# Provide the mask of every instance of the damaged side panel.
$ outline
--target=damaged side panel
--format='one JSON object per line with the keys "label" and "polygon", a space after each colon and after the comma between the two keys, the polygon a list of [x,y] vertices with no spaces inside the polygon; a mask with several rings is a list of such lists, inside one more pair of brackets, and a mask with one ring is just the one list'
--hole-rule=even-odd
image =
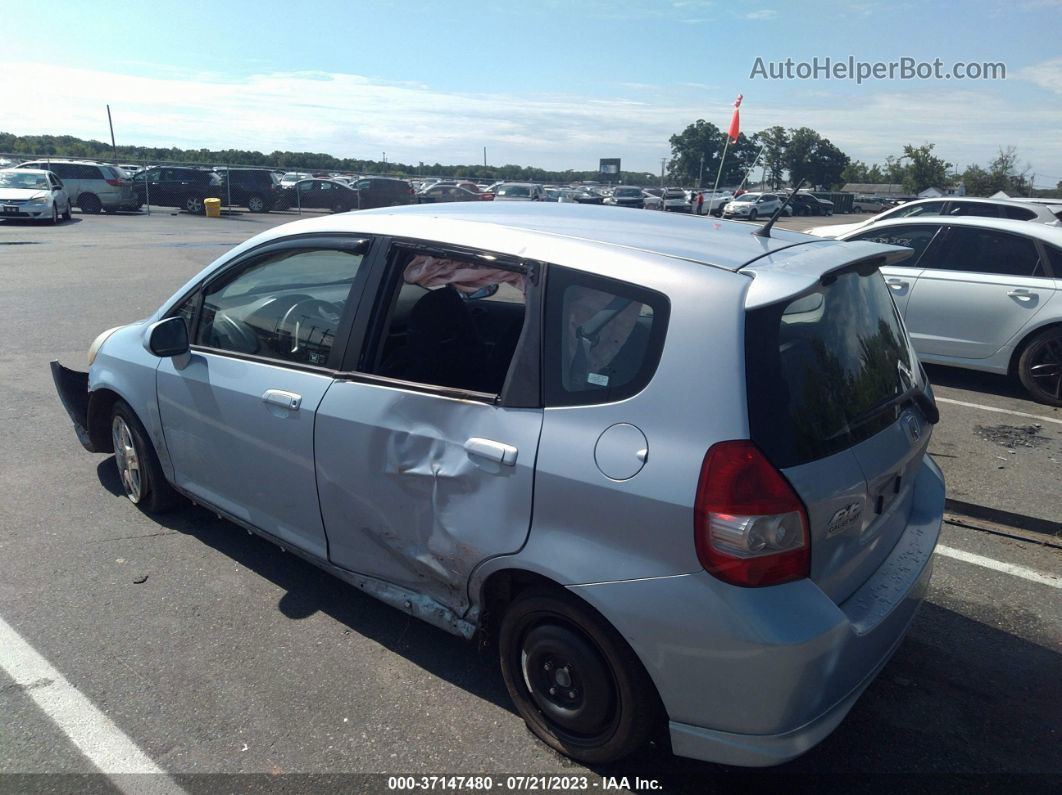
{"label": "damaged side panel", "polygon": [[475,565],[490,557],[520,550],[530,526],[534,464],[542,418],[542,410],[505,408],[482,402],[344,380],[333,384],[317,412],[315,440],[318,489],[332,563],[346,570],[379,578],[426,596],[460,615],[468,608],[467,582]]}

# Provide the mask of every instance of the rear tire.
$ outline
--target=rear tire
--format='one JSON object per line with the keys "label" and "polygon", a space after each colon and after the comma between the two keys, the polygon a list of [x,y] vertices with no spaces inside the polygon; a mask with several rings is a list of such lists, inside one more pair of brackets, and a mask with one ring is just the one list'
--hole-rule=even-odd
{"label": "rear tire", "polygon": [[102,209],[102,204],[99,198],[94,194],[82,194],[79,198],[79,208],[83,214],[99,214]]}
{"label": "rear tire", "polygon": [[592,609],[563,590],[533,589],[520,594],[509,607],[502,620],[499,635],[500,663],[505,684],[519,713],[534,734],[552,748],[587,765],[617,761],[645,745],[656,727],[660,710],[656,690],[640,661],[622,637]]}
{"label": "rear tire", "polygon": [[132,502],[147,513],[162,513],[170,510],[178,504],[178,495],[166,480],[156,453],[144,428],[129,405],[118,399],[113,406],[111,417],[111,430],[118,473],[126,497]]}
{"label": "rear tire", "polygon": [[1054,406],[1062,406],[1062,327],[1057,326],[1042,331],[1031,338],[1023,350],[1018,361],[1017,371],[1021,383],[1034,399],[1038,402]]}
{"label": "rear tire", "polygon": [[205,212],[205,207],[202,197],[191,195],[185,198],[184,208],[188,213],[196,215],[203,215]]}

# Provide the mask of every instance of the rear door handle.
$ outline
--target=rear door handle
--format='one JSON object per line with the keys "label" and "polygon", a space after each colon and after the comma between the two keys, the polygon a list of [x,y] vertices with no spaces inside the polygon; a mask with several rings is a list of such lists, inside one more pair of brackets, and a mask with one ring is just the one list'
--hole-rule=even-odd
{"label": "rear door handle", "polygon": [[301,407],[302,396],[292,392],[276,389],[268,389],[262,396],[263,402],[290,410],[295,411]]}
{"label": "rear door handle", "polygon": [[896,278],[890,278],[886,280],[888,285],[891,289],[898,290],[902,290],[910,286],[908,281]]}
{"label": "rear door handle", "polygon": [[465,451],[470,455],[477,455],[507,466],[515,466],[518,454],[518,449],[510,445],[479,437],[474,437],[467,440],[464,445]]}
{"label": "rear door handle", "polygon": [[1038,294],[1022,288],[1017,288],[1007,292],[1008,296],[1017,298],[1022,301],[1029,301],[1037,297]]}

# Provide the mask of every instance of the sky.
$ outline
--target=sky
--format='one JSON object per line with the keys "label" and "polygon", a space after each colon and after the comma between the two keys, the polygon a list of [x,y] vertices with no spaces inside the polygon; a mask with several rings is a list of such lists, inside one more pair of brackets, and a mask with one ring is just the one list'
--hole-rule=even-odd
{"label": "sky", "polygon": [[[902,153],[903,144],[935,143],[935,153],[959,168],[989,162],[1001,146],[1015,146],[1043,188],[1062,181],[1062,0],[966,0],[959,2],[853,0],[773,3],[756,0],[365,0],[124,2],[35,0],[4,13],[12,27],[3,38],[3,79],[0,83],[0,131],[109,139],[105,105],[110,103],[119,144],[328,152],[338,156],[415,163],[478,163],[513,163],[555,169],[596,170],[599,157],[620,157],[624,169],[658,173],[671,136],[699,118],[727,128],[735,96],[742,93],[741,129],[748,134],[772,125],[813,127],[852,157],[869,163]],[[956,62],[1002,62],[1007,70],[1003,80],[766,79],[752,74],[757,62],[848,61],[941,60],[945,72]]]}

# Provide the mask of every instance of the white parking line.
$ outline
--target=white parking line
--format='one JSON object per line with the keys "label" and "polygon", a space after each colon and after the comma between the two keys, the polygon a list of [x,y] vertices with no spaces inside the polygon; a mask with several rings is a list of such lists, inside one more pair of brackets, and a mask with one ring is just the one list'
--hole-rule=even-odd
{"label": "white parking line", "polygon": [[935,550],[937,554],[975,565],[1009,574],[1034,582],[1057,588],[1062,588],[1062,581],[1059,577],[1043,573],[1021,566],[1007,563],[961,550],[938,544]]}
{"label": "white parking line", "polygon": [[0,666],[43,712],[47,714],[82,753],[124,793],[180,793],[185,792],[103,713],[15,631],[4,619],[0,616]]}
{"label": "white parking line", "polygon": [[984,410],[991,412],[1009,414],[1038,420],[1051,423],[1062,424],[1062,419],[1047,417],[1030,413],[1005,409],[941,397],[935,397],[935,401],[939,403],[946,403]]}

